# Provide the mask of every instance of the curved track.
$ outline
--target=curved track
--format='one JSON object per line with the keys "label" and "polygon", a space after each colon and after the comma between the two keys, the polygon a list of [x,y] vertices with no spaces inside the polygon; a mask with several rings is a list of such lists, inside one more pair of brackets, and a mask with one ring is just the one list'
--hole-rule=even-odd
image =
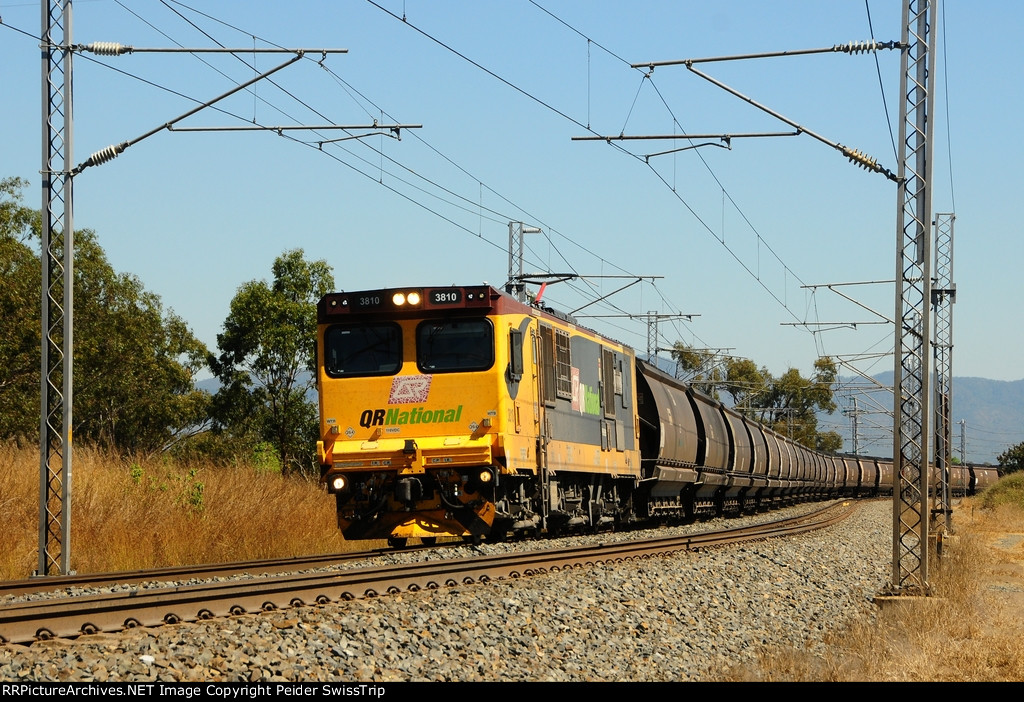
{"label": "curved track", "polygon": [[0,607],[0,640],[9,643],[27,643],[42,639],[118,631],[128,628],[216,618],[252,612],[320,604],[395,593],[488,582],[574,568],[663,555],[680,550],[690,550],[794,534],[834,525],[851,514],[855,506],[850,502],[831,505],[813,513],[751,527],[742,527],[678,536],[575,547],[538,550],[379,567],[351,568],[344,571],[270,575],[262,574],[248,579],[140,590],[12,603]]}

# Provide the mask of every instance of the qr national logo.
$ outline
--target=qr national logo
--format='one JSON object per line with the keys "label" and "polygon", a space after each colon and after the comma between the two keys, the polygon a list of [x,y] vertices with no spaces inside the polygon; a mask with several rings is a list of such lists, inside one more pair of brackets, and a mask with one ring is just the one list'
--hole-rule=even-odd
{"label": "qr national logo", "polygon": [[388,404],[413,404],[426,402],[428,397],[432,379],[431,375],[417,375],[413,376],[397,376],[393,379],[388,401]]}

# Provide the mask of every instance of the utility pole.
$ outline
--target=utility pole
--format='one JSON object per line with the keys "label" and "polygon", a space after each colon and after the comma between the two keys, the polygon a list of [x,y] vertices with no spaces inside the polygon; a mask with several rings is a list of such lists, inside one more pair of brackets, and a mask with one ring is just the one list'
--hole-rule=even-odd
{"label": "utility pole", "polygon": [[852,453],[856,455],[859,454],[859,417],[858,402],[856,397],[851,397],[852,409],[846,412],[846,413],[850,415],[851,423]]}
{"label": "utility pole", "polygon": [[649,310],[647,314],[647,358],[649,363],[656,365],[656,358],[658,351],[658,312]]}
{"label": "utility pole", "polygon": [[[75,45],[72,38],[72,0],[41,0],[42,118],[41,327],[41,372],[39,537],[37,577],[70,573],[70,511],[72,484],[73,295],[74,270],[73,178],[89,167],[100,165],[120,155],[126,148],[164,129],[171,130],[175,123],[301,59],[309,49],[140,49],[109,42]],[[132,140],[121,142],[91,154],[90,158],[73,168],[73,114],[72,57],[77,50],[108,56],[139,52],[284,53],[295,54],[290,60],[181,115]],[[346,53],[345,49],[314,49],[318,53]]]}
{"label": "utility pole", "polygon": [[692,321],[693,317],[699,315],[685,315],[681,313],[675,314],[660,314],[655,311],[648,311],[646,315],[647,323],[647,354],[648,362],[656,366],[657,364],[656,358],[659,351],[666,350],[659,347],[659,335],[658,326],[659,320],[683,320]]}
{"label": "utility pole", "polygon": [[931,197],[932,141],[928,133],[933,116],[934,95],[931,86],[935,60],[935,22],[937,2],[930,0],[904,0],[903,13],[900,92],[902,103],[899,138],[902,151],[898,176],[895,361],[894,366],[894,408],[893,577],[889,588],[894,595],[929,595],[928,571],[929,529],[928,515],[930,415],[930,352],[931,254]]}
{"label": "utility pole", "polygon": [[527,298],[525,284],[523,280],[524,276],[523,266],[524,244],[524,235],[532,233],[541,233],[542,229],[532,226],[527,226],[520,222],[509,222],[509,238],[508,251],[509,255],[508,268],[508,281],[505,287],[506,292],[514,296],[521,302],[525,302]]}
{"label": "utility pole", "polygon": [[73,206],[71,166],[73,162],[72,75],[72,0],[43,0],[41,34],[43,99],[42,112],[42,220],[41,233],[42,297],[40,463],[40,489],[38,575],[67,574],[70,567],[69,537],[70,527],[72,398],[73,300]]}
{"label": "utility pole", "polygon": [[[928,594],[928,537],[927,509],[930,424],[929,362],[931,283],[930,237],[932,141],[929,136],[934,100],[931,82],[934,71],[936,34],[935,23],[937,0],[904,0],[900,42],[856,42],[817,49],[638,63],[632,64],[632,68],[646,68],[651,72],[662,66],[683,65],[691,72],[809,136],[837,150],[855,164],[886,177],[898,184],[897,209],[894,394],[894,500],[893,575],[889,590],[898,594]],[[865,53],[882,49],[899,49],[901,53],[901,107],[900,134],[901,153],[897,173],[889,171],[864,152],[825,138],[695,68],[697,64],[714,61],[756,59],[828,52]]]}
{"label": "utility pole", "polygon": [[936,214],[935,225],[935,284],[932,290],[932,303],[935,319],[934,342],[935,372],[935,439],[934,460],[940,485],[934,490],[932,516],[945,515],[944,528],[947,533],[952,531],[950,467],[952,457],[951,438],[951,421],[953,366],[953,334],[952,307],[956,299],[956,287],[953,281],[953,233],[955,214]]}

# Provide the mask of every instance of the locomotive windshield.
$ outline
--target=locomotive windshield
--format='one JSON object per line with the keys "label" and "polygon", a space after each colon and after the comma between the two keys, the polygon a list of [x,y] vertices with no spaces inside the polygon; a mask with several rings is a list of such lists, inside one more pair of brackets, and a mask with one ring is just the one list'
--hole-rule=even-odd
{"label": "locomotive windshield", "polygon": [[366,323],[368,324],[334,325],[326,329],[325,338],[324,364],[326,373],[333,377],[385,375],[393,375],[400,370],[402,363],[401,341],[402,337],[401,327],[394,323]]}
{"label": "locomotive windshield", "polygon": [[494,361],[493,329],[490,321],[485,318],[473,319],[450,319],[428,320],[419,324],[416,331],[417,355],[417,364],[420,370],[426,373],[485,370],[491,367]]}

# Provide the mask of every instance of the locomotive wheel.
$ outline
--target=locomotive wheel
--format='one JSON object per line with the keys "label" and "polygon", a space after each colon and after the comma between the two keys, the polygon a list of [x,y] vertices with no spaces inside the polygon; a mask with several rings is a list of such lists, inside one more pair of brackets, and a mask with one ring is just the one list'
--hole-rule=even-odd
{"label": "locomotive wheel", "polygon": [[407,538],[389,537],[387,541],[389,547],[398,549],[405,548],[407,544]]}
{"label": "locomotive wheel", "polygon": [[437,542],[437,537],[421,537],[421,542],[423,545],[434,546]]}

